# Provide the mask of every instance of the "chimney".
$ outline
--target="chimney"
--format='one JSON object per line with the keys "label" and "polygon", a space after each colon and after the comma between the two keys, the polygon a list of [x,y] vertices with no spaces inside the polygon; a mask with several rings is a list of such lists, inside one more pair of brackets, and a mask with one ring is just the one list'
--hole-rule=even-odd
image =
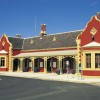
{"label": "chimney", "polygon": [[21,38],[21,34],[16,34],[16,38]]}
{"label": "chimney", "polygon": [[46,35],[46,24],[41,24],[40,37],[44,37],[42,36]]}
{"label": "chimney", "polygon": [[97,12],[96,16],[98,17],[96,18],[100,20],[100,12]]}

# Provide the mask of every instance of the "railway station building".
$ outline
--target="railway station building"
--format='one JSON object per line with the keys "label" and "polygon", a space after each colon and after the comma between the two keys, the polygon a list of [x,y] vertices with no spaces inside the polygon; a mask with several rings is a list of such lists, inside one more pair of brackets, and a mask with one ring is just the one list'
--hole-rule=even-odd
{"label": "railway station building", "polygon": [[37,72],[50,73],[54,73],[58,71],[60,71],[60,74],[67,73],[77,74],[77,73],[81,72],[83,76],[100,76],[100,14],[99,11],[96,15],[92,16],[89,22],[88,22],[83,30],[79,30],[67,32],[58,33],[54,34],[47,34],[46,29],[46,24],[42,24],[41,27],[40,32],[40,36],[31,37],[27,38],[22,38],[20,34],[18,34],[14,37],[8,36],[5,34],[3,34],[0,40],[0,71],[10,71],[14,72],[18,71],[25,72]]}

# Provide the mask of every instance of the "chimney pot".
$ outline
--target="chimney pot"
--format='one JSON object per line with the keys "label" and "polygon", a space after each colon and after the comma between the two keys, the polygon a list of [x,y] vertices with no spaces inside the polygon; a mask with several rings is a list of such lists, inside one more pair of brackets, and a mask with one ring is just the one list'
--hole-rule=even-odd
{"label": "chimney pot", "polygon": [[16,38],[21,38],[21,34],[16,34]]}
{"label": "chimney pot", "polygon": [[40,37],[44,37],[42,36],[46,35],[46,24],[41,24],[41,26]]}
{"label": "chimney pot", "polygon": [[100,20],[100,12],[97,12],[96,16],[98,17],[96,18]]}

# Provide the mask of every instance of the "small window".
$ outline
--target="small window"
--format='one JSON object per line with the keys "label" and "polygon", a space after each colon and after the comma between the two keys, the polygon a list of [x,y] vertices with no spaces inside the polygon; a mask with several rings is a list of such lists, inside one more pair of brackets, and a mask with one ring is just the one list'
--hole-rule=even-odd
{"label": "small window", "polygon": [[95,68],[100,68],[100,53],[96,53],[95,56]]}
{"label": "small window", "polygon": [[91,54],[89,53],[90,54],[86,54],[86,68],[91,68]]}
{"label": "small window", "polygon": [[92,35],[92,41],[94,41],[94,35]]}
{"label": "small window", "polygon": [[1,62],[0,60],[1,64],[2,67],[5,66],[5,57],[1,57]]}

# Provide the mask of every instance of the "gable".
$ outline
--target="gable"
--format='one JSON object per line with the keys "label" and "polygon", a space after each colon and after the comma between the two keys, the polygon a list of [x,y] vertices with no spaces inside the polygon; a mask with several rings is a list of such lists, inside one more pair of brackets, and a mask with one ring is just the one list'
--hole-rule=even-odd
{"label": "gable", "polygon": [[[81,44],[79,45],[83,46],[93,41],[100,43],[100,20],[97,19],[96,16],[93,16],[90,21],[86,26],[82,33],[78,36],[78,40],[79,38],[81,40]],[[94,39],[93,40],[93,38],[94,38]]]}
{"label": "gable", "polygon": [[9,52],[9,48],[12,46],[8,39],[6,35],[4,34],[1,39],[0,42],[0,51],[4,50],[8,52]]}

